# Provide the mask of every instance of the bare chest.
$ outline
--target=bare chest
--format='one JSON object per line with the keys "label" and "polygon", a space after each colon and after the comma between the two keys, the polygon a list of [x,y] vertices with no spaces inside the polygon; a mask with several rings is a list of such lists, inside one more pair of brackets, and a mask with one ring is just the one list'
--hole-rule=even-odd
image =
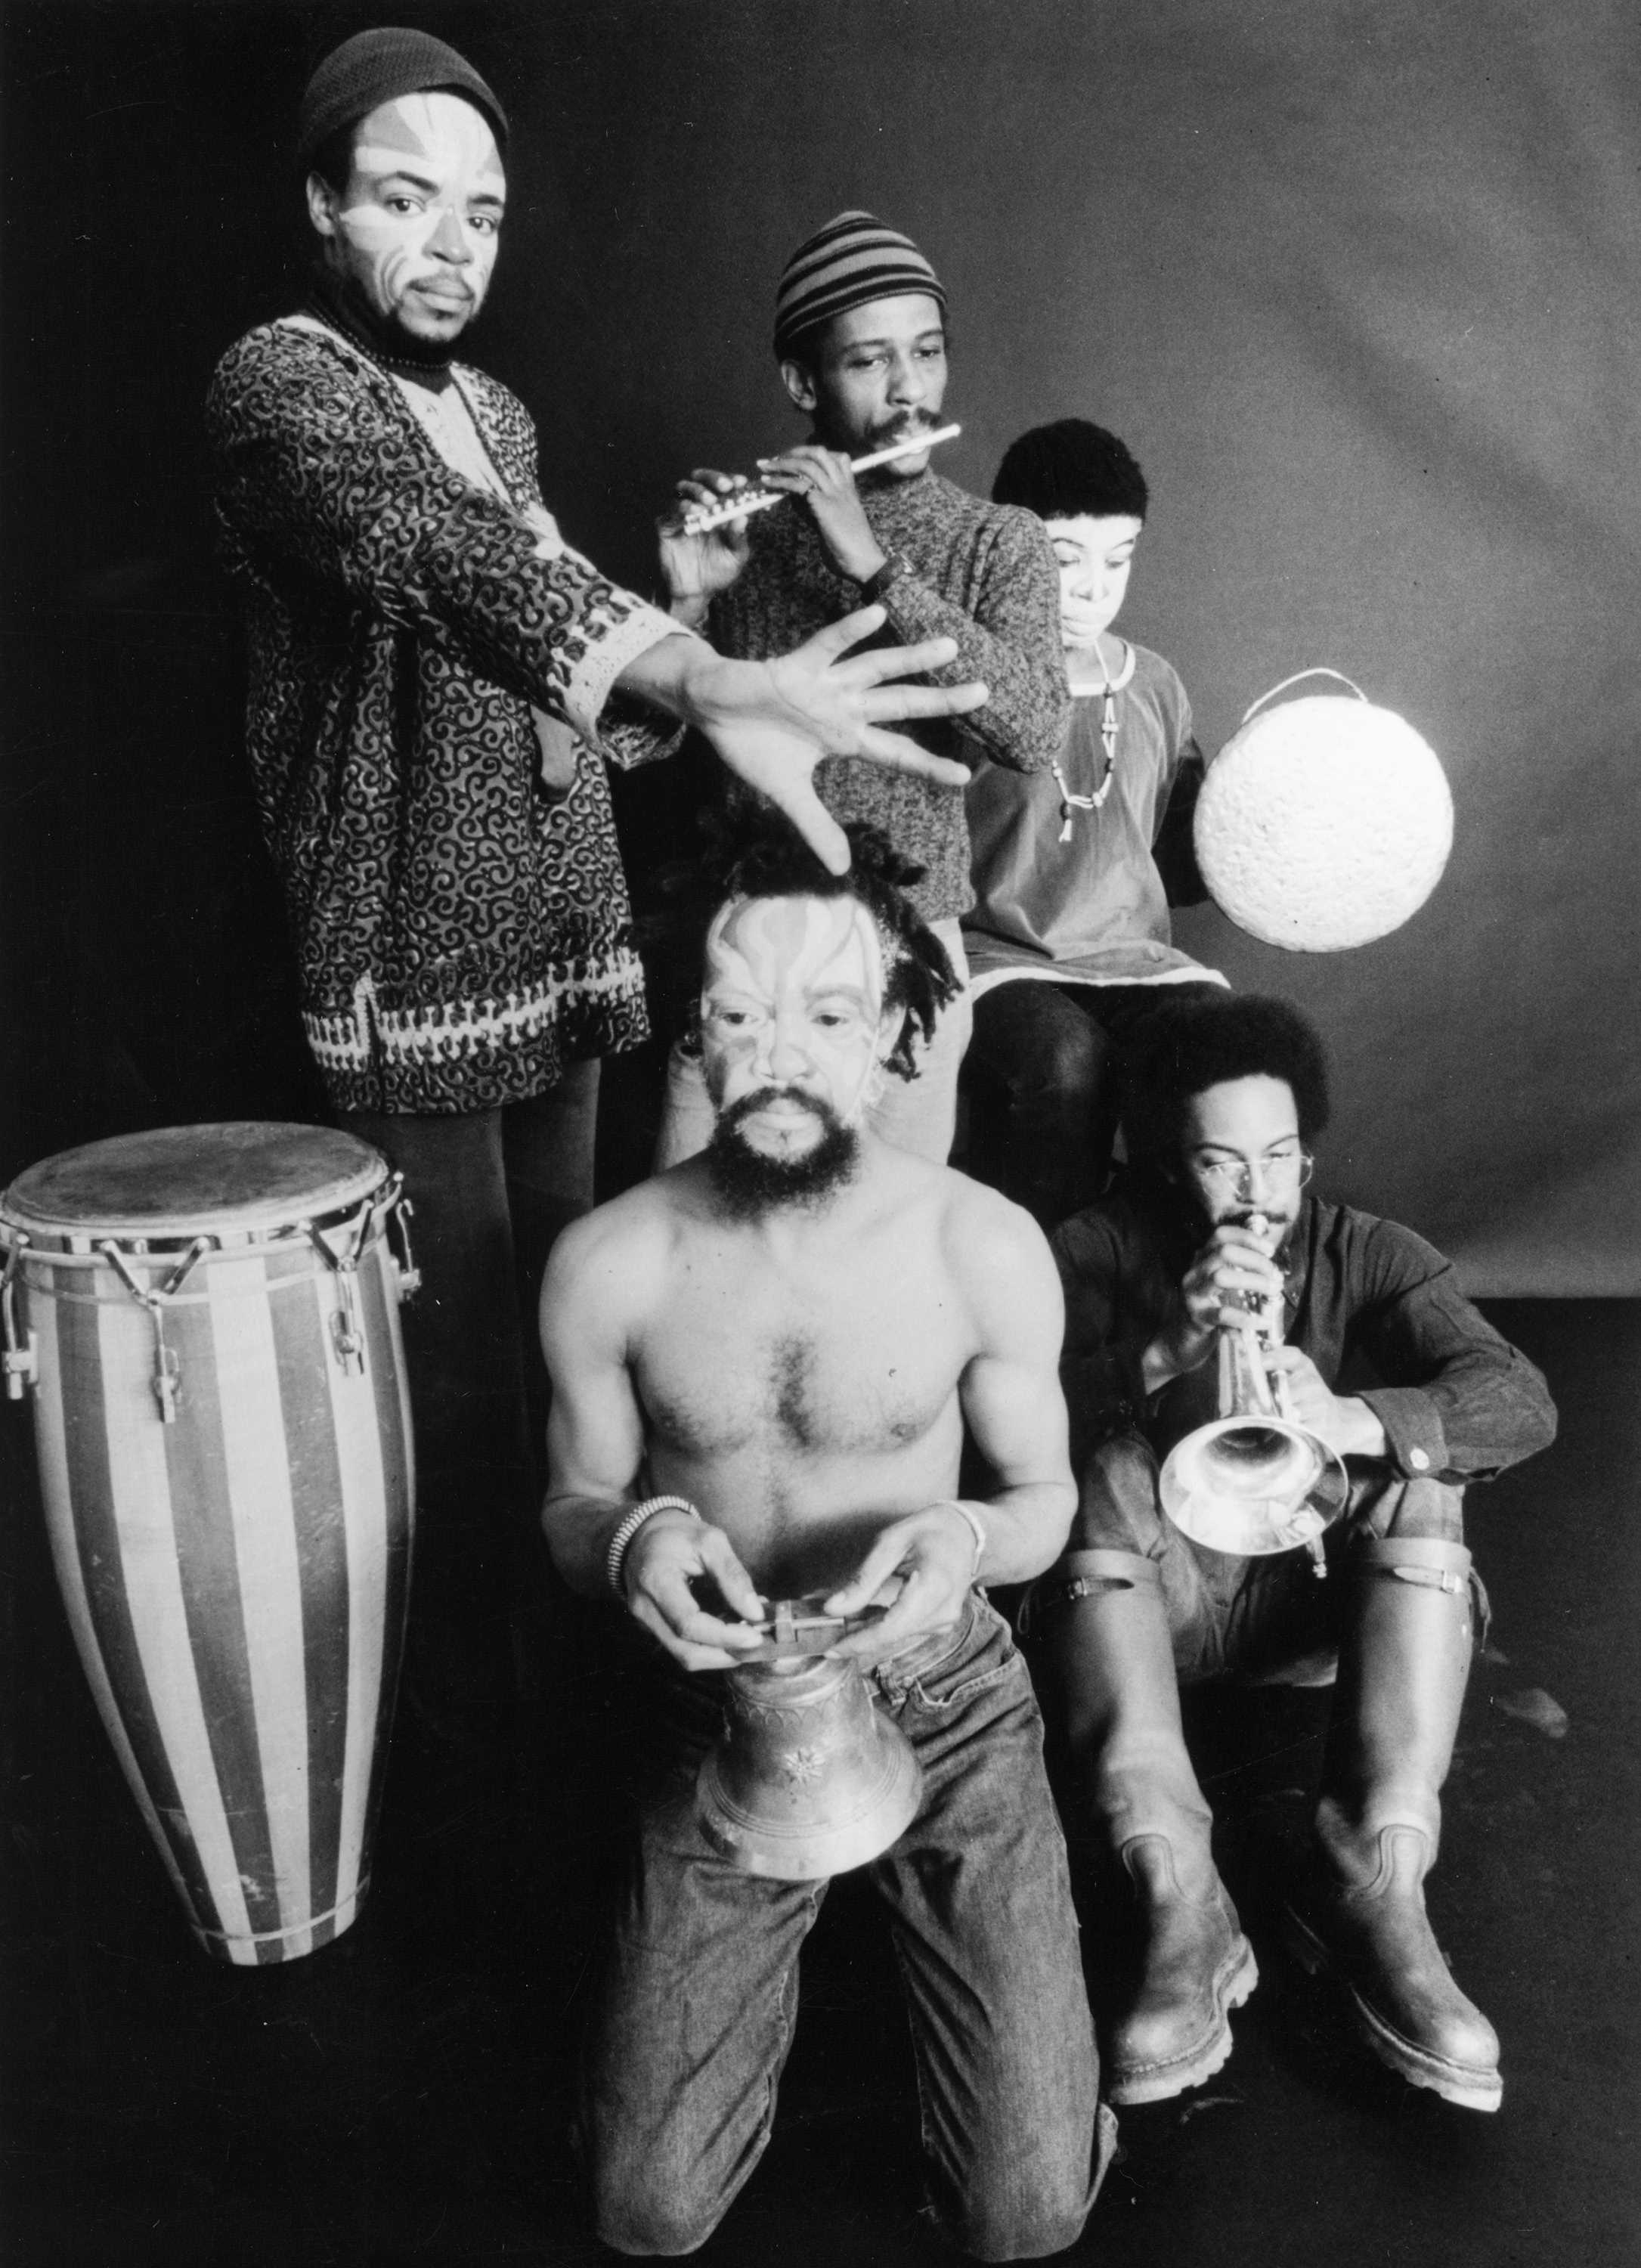
{"label": "bare chest", "polygon": [[692,1457],[722,1457],[757,1451],[780,1459],[889,1454],[921,1441],[948,1410],[967,1356],[956,1304],[928,1268],[913,1263],[852,1278],[757,1285],[732,1270],[692,1271],[638,1352],[636,1378],[651,1424],[675,1449]]}

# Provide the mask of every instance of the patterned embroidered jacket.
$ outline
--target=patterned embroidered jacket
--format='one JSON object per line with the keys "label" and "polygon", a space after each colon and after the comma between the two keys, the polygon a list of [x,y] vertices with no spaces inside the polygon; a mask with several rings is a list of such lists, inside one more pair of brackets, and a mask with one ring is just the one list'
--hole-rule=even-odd
{"label": "patterned embroidered jacket", "polygon": [[[618,672],[676,624],[609,583],[572,551],[548,557],[521,511],[540,503],[533,423],[513,394],[476,370],[458,364],[454,377],[515,510],[447,468],[389,373],[330,330],[300,320],[254,329],[224,357],[210,390],[208,423],[227,561],[248,608],[248,744],[265,832],[282,880],[298,953],[306,1035],[338,1108],[430,1115],[480,1109],[544,1092],[569,1061],[636,1045],[648,1029],[602,756],[629,763],[663,752],[664,741],[646,725],[598,726]],[[532,703],[577,731],[573,784],[556,798],[543,784]]]}

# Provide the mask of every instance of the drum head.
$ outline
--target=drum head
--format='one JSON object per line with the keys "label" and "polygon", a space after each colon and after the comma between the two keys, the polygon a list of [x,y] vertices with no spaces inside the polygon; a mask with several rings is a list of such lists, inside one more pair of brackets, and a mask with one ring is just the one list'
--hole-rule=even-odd
{"label": "drum head", "polygon": [[160,1129],[94,1143],[48,1158],[26,1169],[0,1198],[0,1217],[19,1226],[79,1236],[159,1239],[272,1229],[345,1209],[366,1197],[386,1179],[387,1168],[379,1152],[350,1135],[321,1127],[290,1123],[230,1123]]}

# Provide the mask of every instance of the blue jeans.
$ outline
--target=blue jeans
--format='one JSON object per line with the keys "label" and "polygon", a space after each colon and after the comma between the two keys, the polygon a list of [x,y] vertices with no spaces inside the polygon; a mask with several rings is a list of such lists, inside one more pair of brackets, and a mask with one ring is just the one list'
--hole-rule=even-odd
{"label": "blue jeans", "polygon": [[[911,1740],[925,1775],[924,1801],[910,1827],[868,1873],[888,1912],[916,2050],[928,2191],[936,2221],[957,2244],[987,2260],[1042,2257],[1071,2244],[1083,2227],[1115,2142],[1115,2120],[1097,2101],[1098,2064],[1081,1972],[1063,1844],[1041,1765],[1041,1725],[1028,1676],[1000,1616],[975,1594],[958,1629],[922,1639],[871,1673],[876,1700]],[[600,2236],[628,2254],[683,2254],[703,2243],[752,2173],[768,2141],[797,2011],[798,1954],[825,1896],[825,1881],[779,1882],[736,1872],[704,1840],[695,1816],[695,1771],[718,1724],[715,1676],[671,1679],[664,1702],[666,1781],[644,1805],[585,2062],[582,2127]]]}

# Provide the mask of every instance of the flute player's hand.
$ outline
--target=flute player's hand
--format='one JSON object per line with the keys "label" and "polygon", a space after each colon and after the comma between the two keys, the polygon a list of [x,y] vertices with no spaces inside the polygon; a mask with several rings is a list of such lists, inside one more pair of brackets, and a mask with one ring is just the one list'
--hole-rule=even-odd
{"label": "flute player's hand", "polygon": [[703,627],[711,599],[735,581],[747,562],[750,549],[747,519],[736,518],[700,534],[686,533],[682,515],[689,505],[717,505],[748,486],[746,476],[700,468],[678,484],[679,507],[658,521],[659,563],[673,616],[696,629]]}
{"label": "flute player's hand", "polygon": [[807,442],[758,462],[761,479],[769,487],[783,489],[809,508],[825,546],[840,573],[862,583],[885,564],[886,556],[868,520],[857,490],[852,464],[845,454]]}

